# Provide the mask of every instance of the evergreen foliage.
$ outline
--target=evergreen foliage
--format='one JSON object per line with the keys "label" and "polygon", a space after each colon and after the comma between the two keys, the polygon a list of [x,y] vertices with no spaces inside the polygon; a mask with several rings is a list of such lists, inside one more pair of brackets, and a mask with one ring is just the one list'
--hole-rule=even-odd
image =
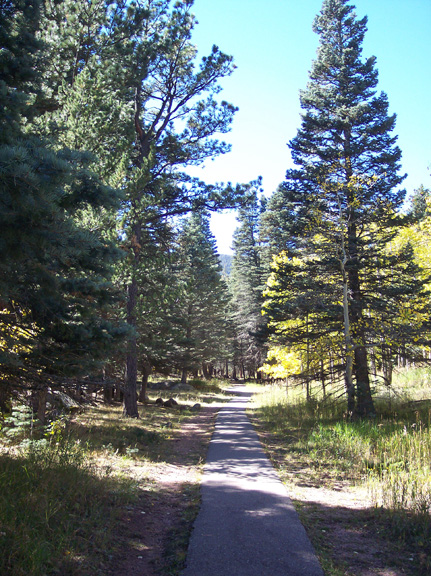
{"label": "evergreen foliage", "polygon": [[431,190],[426,188],[421,184],[418,189],[414,190],[413,194],[410,199],[409,212],[414,219],[418,221],[424,220],[425,218],[429,216],[429,205],[431,197]]}
{"label": "evergreen foliage", "polygon": [[81,212],[89,208],[96,211],[105,206],[118,206],[118,198],[113,190],[105,186],[89,168],[90,156],[66,148],[56,149],[45,139],[33,134],[33,123],[38,114],[38,99],[42,98],[43,60],[40,55],[44,45],[36,38],[39,20],[39,3],[24,0],[7,2],[1,14],[2,45],[1,62],[0,159],[0,313],[2,350],[1,355],[2,386],[15,381],[24,386],[42,386],[44,382],[56,383],[58,378],[79,374],[88,374],[107,353],[122,331],[106,319],[106,310],[115,295],[109,280],[116,252],[113,246],[101,237],[100,233],[79,223]]}
{"label": "evergreen foliage", "polygon": [[186,382],[188,372],[196,373],[200,368],[206,377],[211,377],[217,360],[223,362],[228,355],[229,329],[227,314],[229,297],[226,284],[221,274],[222,270],[214,238],[210,230],[208,218],[205,214],[197,213],[190,216],[184,223],[178,237],[179,249],[179,281],[181,288],[181,298],[178,304],[178,319],[182,334],[177,344],[177,366],[182,370],[182,381]]}
{"label": "evergreen foliage", "polygon": [[[401,153],[392,134],[395,124],[395,115],[389,115],[387,94],[376,92],[377,74],[374,57],[362,59],[362,44],[366,30],[367,18],[357,19],[354,9],[346,0],[325,0],[312,28],[321,37],[317,57],[313,63],[307,88],[299,94],[303,111],[301,127],[289,145],[296,168],[287,171],[285,182],[280,186],[270,205],[270,210],[281,206],[282,215],[272,213],[267,220],[269,230],[274,229],[281,217],[286,220],[274,234],[272,245],[284,249],[288,258],[298,257],[309,272],[287,280],[294,299],[289,301],[289,310],[298,299],[298,318],[309,318],[310,312],[321,327],[314,332],[317,339],[335,323],[339,327],[335,332],[344,336],[344,353],[346,386],[349,390],[349,359],[353,362],[352,371],[355,389],[349,392],[349,409],[359,414],[368,414],[373,412],[367,348],[377,345],[375,331],[370,328],[369,317],[376,321],[372,324],[384,323],[395,311],[391,294],[400,289],[401,272],[404,266],[415,266],[407,253],[394,259],[386,249],[403,221],[399,213],[406,192],[398,188],[405,176],[399,175]],[[412,283],[405,293],[423,294],[422,282]],[[294,336],[284,335],[285,342],[292,342],[299,337],[297,328]],[[310,339],[309,324],[302,330]],[[274,274],[282,273],[282,269],[275,266]],[[293,266],[283,262],[284,268]],[[386,338],[381,332],[378,338]]]}
{"label": "evergreen foliage", "polygon": [[126,415],[133,417],[138,415],[136,403],[136,384],[138,361],[137,303],[139,294],[138,277],[140,268],[146,257],[145,248],[155,238],[169,219],[186,214],[192,210],[213,210],[236,205],[243,192],[242,187],[209,186],[196,178],[192,178],[183,171],[186,166],[199,164],[206,159],[229,151],[229,146],[216,138],[217,133],[228,132],[236,108],[224,101],[217,102],[216,97],[220,90],[218,81],[233,72],[232,59],[214,46],[209,56],[204,57],[196,71],[196,49],[190,41],[195,22],[191,13],[192,1],[184,0],[177,3],[168,11],[169,2],[146,2],[147,16],[140,38],[133,51],[135,57],[128,66],[134,113],[131,119],[135,128],[135,142],[130,151],[130,170],[127,175],[123,225],[123,234],[129,244],[129,272],[127,282],[127,321],[133,332],[128,344],[124,407]]}
{"label": "evergreen foliage", "polygon": [[229,283],[232,296],[232,315],[235,332],[235,352],[234,363],[239,367],[244,378],[245,371],[254,376],[258,372],[263,363],[265,355],[265,320],[262,315],[263,291],[267,274],[263,260],[263,247],[260,237],[259,228],[261,217],[265,211],[266,199],[258,196],[260,181],[248,191],[247,201],[238,211],[239,226],[233,236],[233,247],[234,253]]}
{"label": "evergreen foliage", "polygon": [[228,254],[221,254],[220,257],[220,261],[222,266],[223,274],[227,277],[230,275],[232,266],[232,255]]}
{"label": "evergreen foliage", "polygon": [[185,166],[197,164],[208,158],[228,151],[230,147],[213,136],[228,131],[236,107],[216,99],[220,88],[217,81],[234,71],[232,59],[214,46],[210,54],[197,63],[197,50],[190,41],[195,22],[191,10],[193,1],[146,0],[137,4],[121,1],[110,3],[66,0],[62,2],[46,2],[39,34],[44,43],[43,93],[37,100],[38,110],[44,114],[35,125],[39,134],[48,138],[58,147],[65,146],[93,152],[93,161],[88,167],[108,184],[122,189],[123,203],[119,214],[106,209],[96,215],[90,211],[85,216],[87,224],[101,229],[106,240],[119,241],[126,258],[117,271],[118,285],[127,287],[126,306],[121,313],[129,325],[124,407],[126,415],[137,417],[136,386],[139,365],[146,365],[145,356],[149,340],[157,338],[156,333],[148,337],[148,324],[139,322],[145,300],[152,307],[147,287],[153,284],[154,262],[169,243],[171,219],[195,209],[216,209],[223,206],[234,206],[242,194],[242,187],[207,186],[197,179],[190,178],[183,170]]}
{"label": "evergreen foliage", "polygon": [[[123,380],[124,415],[137,418],[137,377],[142,374],[141,400],[145,401],[146,381],[152,369],[181,371],[184,379],[200,370],[209,377],[216,366],[231,360],[242,376],[255,376],[264,363],[271,332],[268,373],[279,374],[295,369],[308,384],[311,379],[344,379],[350,413],[373,414],[372,378],[379,369],[388,385],[395,362],[423,361],[431,344],[427,309],[431,284],[429,272],[430,194],[422,185],[414,194],[407,215],[400,212],[405,194],[400,173],[401,154],[394,135],[395,115],[390,115],[387,96],[377,91],[376,59],[361,56],[367,18],[358,19],[348,0],[325,0],[313,26],[321,41],[306,89],[301,92],[302,124],[289,145],[295,165],[269,201],[259,197],[260,182],[234,186],[210,185],[189,175],[186,170],[231,149],[219,137],[230,130],[236,107],[220,99],[220,80],[234,72],[233,59],[215,47],[199,61],[192,40],[194,25],[193,0],[144,0],[138,3],[77,0],[3,0],[0,15],[0,404],[4,409],[11,385],[46,391],[47,385],[72,384],[72,378],[97,374]],[[239,226],[233,238],[234,258],[218,257],[208,223],[209,211],[239,206]],[[284,370],[272,370],[278,358]]]}

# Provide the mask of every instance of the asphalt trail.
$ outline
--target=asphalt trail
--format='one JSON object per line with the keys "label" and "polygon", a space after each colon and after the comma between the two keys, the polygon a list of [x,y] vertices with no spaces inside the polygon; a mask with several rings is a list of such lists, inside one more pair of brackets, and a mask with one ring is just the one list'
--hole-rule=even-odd
{"label": "asphalt trail", "polygon": [[244,386],[235,388],[236,398],[229,402],[218,414],[215,431],[209,447],[202,483],[202,505],[194,526],[188,551],[186,568],[181,576],[324,576],[311,544],[284,487],[271,465],[245,412],[246,405],[251,395]]}

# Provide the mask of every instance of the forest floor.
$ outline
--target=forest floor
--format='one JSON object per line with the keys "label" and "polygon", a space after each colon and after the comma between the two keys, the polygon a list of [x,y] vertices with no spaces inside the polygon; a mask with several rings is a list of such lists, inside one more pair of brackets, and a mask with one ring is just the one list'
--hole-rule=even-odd
{"label": "forest floor", "polygon": [[[181,428],[172,432],[172,450],[170,455],[146,470],[145,486],[135,503],[125,510],[118,531],[120,542],[112,561],[110,576],[147,576],[178,575],[184,566],[188,540],[199,505],[199,483],[206,452],[219,406],[213,404],[202,408],[197,415],[183,422]],[[409,550],[395,542],[387,535],[384,517],[380,518],[370,503],[366,491],[345,481],[335,480],[321,472],[318,477],[313,469],[306,462],[290,461],[286,468],[286,453],[276,439],[254,422],[262,442],[277,469],[277,457],[284,462],[279,472],[297,509],[320,559],[326,576],[413,576],[417,573],[412,564],[413,558]],[[123,472],[139,481],[140,469],[138,462]]]}
{"label": "forest floor", "polygon": [[325,574],[331,576],[418,576],[418,571],[413,552],[403,545],[393,539],[388,528],[386,517],[373,507],[366,488],[356,485],[351,481],[334,477],[322,470],[317,471],[306,458],[301,459],[288,453],[279,439],[262,429],[257,421],[253,422],[266,451],[289,493],[317,553]]}
{"label": "forest floor", "polygon": [[[155,463],[145,470],[145,481],[136,501],[125,510],[118,528],[119,538],[109,574],[113,576],[155,576],[179,574],[185,563],[188,541],[194,519],[199,509],[200,500],[199,491],[201,473],[207,449],[214,427],[215,418],[220,405],[204,406],[197,415],[183,422],[180,429],[172,431],[170,454],[164,456],[163,461]],[[138,460],[135,465],[131,465],[122,471],[136,481],[139,487],[140,467]]]}

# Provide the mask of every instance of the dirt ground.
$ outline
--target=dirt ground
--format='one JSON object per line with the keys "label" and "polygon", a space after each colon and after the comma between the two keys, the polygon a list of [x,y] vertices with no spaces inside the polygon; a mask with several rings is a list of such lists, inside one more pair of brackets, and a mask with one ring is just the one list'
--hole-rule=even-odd
{"label": "dirt ground", "polygon": [[[198,506],[198,486],[207,447],[213,430],[217,407],[204,408],[194,417],[183,425],[180,431],[173,432],[175,445],[174,457],[165,462],[156,463],[150,467],[151,478],[146,478],[146,487],[135,504],[127,509],[118,528],[120,551],[113,556],[110,576],[157,576],[178,574],[184,565],[188,538]],[[306,474],[293,468],[281,474],[312,541],[318,552],[324,551],[322,565],[326,572],[340,576],[414,576],[418,574],[413,566],[415,558],[385,536],[384,524],[375,521],[375,515],[365,491],[342,482],[329,488],[306,480]],[[132,470],[128,472],[139,477],[139,469]]]}
{"label": "dirt ground", "polygon": [[[202,408],[200,412],[182,425],[181,430],[173,431],[175,449],[172,458],[167,462],[154,463],[150,469],[150,478],[147,468],[145,482],[146,489],[142,491],[136,504],[126,509],[118,529],[119,539],[119,551],[113,556],[110,576],[157,576],[178,573],[184,564],[188,538],[199,503],[199,485],[202,468],[208,444],[211,437],[218,408],[213,406]],[[139,470],[130,469],[128,473],[139,477]]]}

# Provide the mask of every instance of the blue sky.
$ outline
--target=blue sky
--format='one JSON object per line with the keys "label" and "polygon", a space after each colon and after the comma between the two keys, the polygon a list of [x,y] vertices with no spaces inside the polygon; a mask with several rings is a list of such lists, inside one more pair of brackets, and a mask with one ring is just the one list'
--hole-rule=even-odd
{"label": "blue sky", "polygon": [[[199,23],[194,30],[193,40],[202,56],[208,53],[214,43],[233,57],[237,68],[232,76],[223,80],[221,97],[239,107],[231,131],[224,139],[232,144],[232,151],[196,170],[198,175],[208,182],[248,182],[262,175],[265,194],[269,195],[284,178],[285,170],[292,165],[287,143],[295,135],[300,123],[299,90],[306,87],[309,72],[318,44],[318,36],[312,32],[312,21],[321,8],[322,0],[211,0],[196,0],[193,9]],[[378,89],[388,94],[391,113],[397,113],[396,135],[403,154],[403,171],[409,173],[404,185],[409,193],[422,184],[431,188],[431,0],[352,0],[358,17],[368,16],[368,28],[363,47],[363,57],[376,56],[379,75]],[[236,226],[234,213],[226,213],[213,216],[211,227],[217,239],[220,253],[229,253],[232,233]]]}

